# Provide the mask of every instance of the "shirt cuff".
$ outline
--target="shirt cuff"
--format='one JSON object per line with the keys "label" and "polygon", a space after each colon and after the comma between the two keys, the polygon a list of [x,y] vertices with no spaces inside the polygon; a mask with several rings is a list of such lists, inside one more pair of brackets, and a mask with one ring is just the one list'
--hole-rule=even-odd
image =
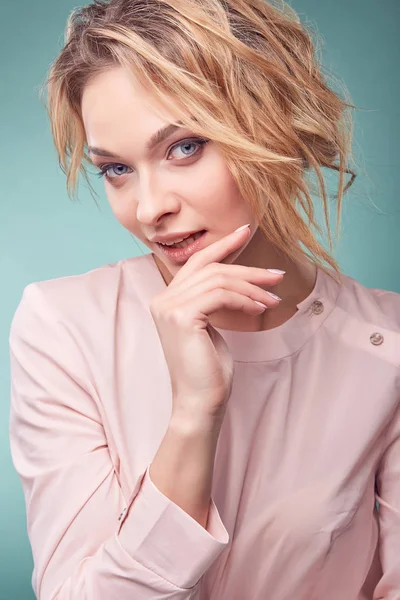
{"label": "shirt cuff", "polygon": [[211,497],[208,522],[206,529],[180,507],[173,502],[160,491],[151,480],[149,472],[150,464],[146,469],[139,491],[125,513],[125,517],[118,533],[120,543],[128,554],[135,560],[161,577],[181,588],[188,589],[194,587],[199,580],[214,562],[229,543],[229,535],[222,521],[215,503]]}

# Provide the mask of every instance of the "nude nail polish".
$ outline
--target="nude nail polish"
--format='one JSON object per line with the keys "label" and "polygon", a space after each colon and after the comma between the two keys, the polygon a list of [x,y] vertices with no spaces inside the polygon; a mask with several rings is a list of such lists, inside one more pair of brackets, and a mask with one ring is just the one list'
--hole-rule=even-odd
{"label": "nude nail polish", "polygon": [[250,224],[246,224],[246,225],[240,227],[236,230],[233,232],[235,233],[245,229],[245,228],[250,226]]}
{"label": "nude nail polish", "polygon": [[267,292],[271,297],[277,300],[281,301],[283,299],[273,293],[271,292]]}

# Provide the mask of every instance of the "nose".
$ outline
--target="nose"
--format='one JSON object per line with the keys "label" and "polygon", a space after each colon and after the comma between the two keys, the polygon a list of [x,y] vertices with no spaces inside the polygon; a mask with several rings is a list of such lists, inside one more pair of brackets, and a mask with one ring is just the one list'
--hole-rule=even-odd
{"label": "nose", "polygon": [[154,178],[146,177],[141,179],[137,193],[137,209],[136,216],[138,221],[147,226],[151,227],[156,226],[164,215],[178,212],[180,208],[180,203],[176,195],[161,182],[156,183]]}

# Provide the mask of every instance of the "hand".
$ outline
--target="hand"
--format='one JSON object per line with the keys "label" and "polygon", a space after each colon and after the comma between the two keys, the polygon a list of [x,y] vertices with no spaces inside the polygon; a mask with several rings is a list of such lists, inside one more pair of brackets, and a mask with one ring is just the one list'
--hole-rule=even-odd
{"label": "hand", "polygon": [[225,341],[219,333],[209,322],[209,315],[220,309],[239,310],[251,315],[260,314],[264,309],[254,301],[270,306],[276,306],[278,301],[272,298],[260,285],[274,286],[282,279],[282,275],[270,273],[267,269],[220,263],[226,256],[235,251],[248,240],[251,230],[247,227],[241,231],[232,233],[202,249],[189,258],[165,290],[153,298],[150,308],[163,348],[171,379],[173,400],[173,415],[186,416],[190,418],[222,417],[231,392],[234,367],[234,362]]}

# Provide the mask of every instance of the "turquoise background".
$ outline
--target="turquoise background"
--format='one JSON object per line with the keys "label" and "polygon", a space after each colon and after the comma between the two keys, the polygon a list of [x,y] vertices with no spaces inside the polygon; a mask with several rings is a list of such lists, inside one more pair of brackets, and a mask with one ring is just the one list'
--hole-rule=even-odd
{"label": "turquoise background", "polygon": [[[11,320],[24,288],[29,282],[79,273],[148,250],[128,234],[115,220],[108,205],[100,182],[93,177],[93,183],[100,196],[98,209],[84,184],[79,187],[79,202],[69,201],[65,189],[65,179],[58,166],[45,111],[37,95],[48,67],[62,45],[64,25],[69,11],[77,4],[72,0],[27,0],[14,4],[3,0],[0,13],[1,77],[0,100],[1,137],[0,266],[1,277],[0,360],[0,462],[2,477],[0,496],[0,600],[26,600],[34,598],[31,586],[32,558],[26,532],[25,507],[20,483],[11,463],[8,438],[9,400],[8,334]],[[400,4],[398,0],[293,0],[292,4],[302,18],[316,24],[324,39],[323,63],[345,81],[356,105],[368,110],[355,114],[355,158],[368,175],[360,174],[345,202],[341,240],[335,252],[343,271],[368,286],[400,291],[400,273],[398,258],[400,253],[399,162],[398,154],[399,126],[399,40]]]}

